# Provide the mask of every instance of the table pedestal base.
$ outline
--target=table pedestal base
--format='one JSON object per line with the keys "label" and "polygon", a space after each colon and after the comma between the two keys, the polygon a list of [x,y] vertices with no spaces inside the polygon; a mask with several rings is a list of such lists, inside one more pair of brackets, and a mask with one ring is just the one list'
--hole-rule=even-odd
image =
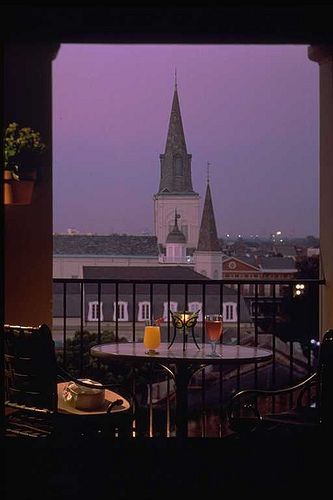
{"label": "table pedestal base", "polygon": [[162,364],[158,363],[160,367],[166,370],[174,378],[176,390],[176,413],[175,417],[176,427],[176,437],[184,438],[188,438],[188,387],[191,377],[198,371],[203,369],[207,365],[187,364],[189,365],[181,364],[177,365],[172,369]]}

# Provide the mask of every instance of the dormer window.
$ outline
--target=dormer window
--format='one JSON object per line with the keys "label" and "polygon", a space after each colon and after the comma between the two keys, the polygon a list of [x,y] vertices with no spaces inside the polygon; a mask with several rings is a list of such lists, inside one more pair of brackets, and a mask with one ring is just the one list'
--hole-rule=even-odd
{"label": "dormer window", "polygon": [[100,315],[100,320],[103,321],[103,302],[93,301],[89,302],[88,309],[88,321],[98,321]]}
{"label": "dormer window", "polygon": [[[128,303],[123,301],[119,301],[118,304],[118,321],[128,321]],[[113,321],[116,321],[116,315],[117,305],[115,301],[113,304],[113,311],[114,309],[113,316]]]}
{"label": "dormer window", "polygon": [[150,311],[151,305],[150,307],[150,302],[146,301],[142,301],[144,302],[139,302],[138,307],[138,321],[145,321],[150,319]]}

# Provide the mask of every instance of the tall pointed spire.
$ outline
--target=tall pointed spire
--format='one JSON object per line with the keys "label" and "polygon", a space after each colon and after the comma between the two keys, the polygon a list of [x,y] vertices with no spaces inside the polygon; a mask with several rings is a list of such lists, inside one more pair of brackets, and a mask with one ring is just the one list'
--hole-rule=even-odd
{"label": "tall pointed spire", "polygon": [[165,149],[165,153],[160,155],[161,169],[160,184],[158,194],[173,194],[171,193],[195,194],[192,187],[191,170],[191,159],[192,155],[188,154],[186,144],[181,114],[178,94],[177,71],[175,69],[175,85],[172,104]]}
{"label": "tall pointed spire", "polygon": [[204,205],[201,222],[199,234],[199,239],[197,249],[199,251],[209,252],[210,251],[221,251],[220,245],[218,239],[217,233],[214,213],[211,192],[209,182],[209,178],[207,178],[207,185]]}
{"label": "tall pointed spire", "polygon": [[167,138],[165,150],[166,155],[170,150],[174,153],[183,154],[187,154],[187,150],[183,127],[181,114],[178,94],[177,85],[177,76],[175,73],[175,86],[172,105],[171,113],[169,121],[169,125]]}

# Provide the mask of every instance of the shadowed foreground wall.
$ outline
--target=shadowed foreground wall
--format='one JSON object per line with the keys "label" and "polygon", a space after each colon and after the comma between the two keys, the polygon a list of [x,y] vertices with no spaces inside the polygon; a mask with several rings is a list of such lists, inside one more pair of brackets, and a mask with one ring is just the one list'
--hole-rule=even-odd
{"label": "shadowed foreground wall", "polygon": [[321,288],[321,331],[322,336],[326,330],[333,327],[333,45],[325,46],[310,46],[308,52],[309,58],[319,64],[320,94],[320,193],[320,240],[321,262],[321,271],[326,281],[325,286]]}
{"label": "shadowed foreground wall", "polygon": [[16,205],[6,206],[4,219],[5,229],[5,287],[5,322],[15,324],[35,325],[45,322],[52,326],[52,158],[52,60],[56,55],[59,45],[46,45],[12,44],[6,46],[4,52],[4,125],[15,121],[21,126],[27,126],[39,131],[47,147],[44,163],[38,174],[31,205]]}

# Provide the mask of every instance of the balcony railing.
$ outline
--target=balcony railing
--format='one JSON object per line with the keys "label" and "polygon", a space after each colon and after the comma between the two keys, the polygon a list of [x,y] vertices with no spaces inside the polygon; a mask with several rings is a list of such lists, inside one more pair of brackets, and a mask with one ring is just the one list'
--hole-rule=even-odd
{"label": "balcony railing", "polygon": [[[174,389],[172,381],[164,372],[157,371],[152,374],[147,367],[133,371],[131,366],[106,366],[89,357],[89,348],[97,343],[114,342],[142,342],[145,319],[163,316],[162,331],[162,341],[169,342],[172,337],[172,323],[168,310],[173,309],[182,310],[200,306],[201,316],[195,328],[195,334],[198,342],[205,342],[204,315],[213,312],[221,312],[224,316],[224,328],[223,343],[256,346],[272,350],[272,361],[263,363],[253,363],[240,368],[208,367],[192,377],[189,389],[189,436],[224,436],[225,408],[232,394],[241,389],[252,387],[275,388],[291,384],[304,378],[316,368],[319,340],[319,287],[324,284],[323,280],[306,279],[292,280],[243,280],[227,279],[219,281],[205,280],[186,280],[180,281],[156,280],[67,279],[54,278],[54,314],[53,333],[59,361],[76,376],[103,377],[105,381],[117,380],[127,381],[136,394],[141,413],[147,421],[146,429],[151,428],[156,436],[174,436]],[[272,406],[279,404],[272,400]]]}

